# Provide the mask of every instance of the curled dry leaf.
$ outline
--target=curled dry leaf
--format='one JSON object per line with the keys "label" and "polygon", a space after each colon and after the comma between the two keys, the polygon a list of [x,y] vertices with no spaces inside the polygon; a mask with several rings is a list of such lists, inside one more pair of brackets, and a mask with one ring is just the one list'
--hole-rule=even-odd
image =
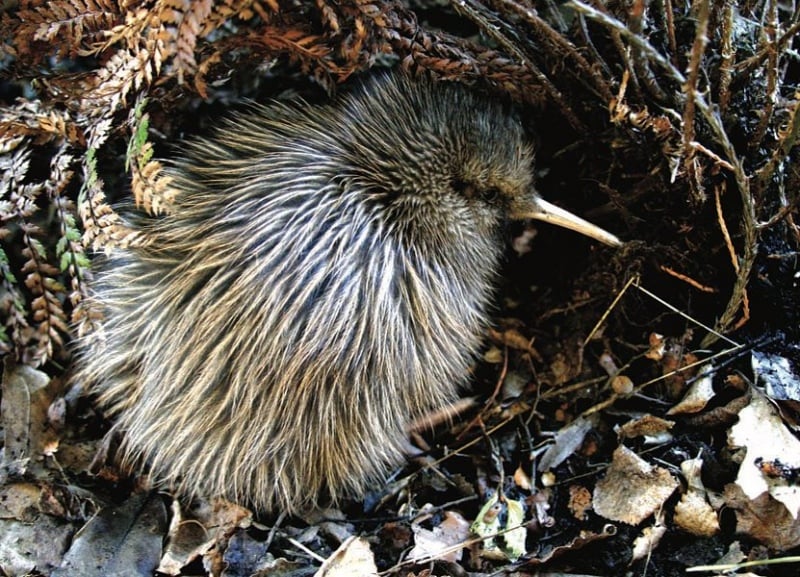
{"label": "curled dry leaf", "polygon": [[516,486],[526,491],[530,491],[533,487],[533,482],[529,474],[525,470],[521,465],[516,470],[514,474],[514,479]]}
{"label": "curled dry leaf", "polygon": [[758,382],[762,384],[768,396],[776,400],[787,400],[800,401],[800,378],[791,360],[786,357],[752,350],[751,363]]}
{"label": "curled dry leaf", "polygon": [[545,551],[542,557],[537,558],[533,557],[526,558],[525,563],[530,566],[542,565],[551,561],[556,558],[578,550],[590,544],[601,540],[605,540],[615,536],[617,532],[616,526],[610,524],[606,524],[599,533],[588,530],[582,531],[580,535],[576,537],[566,544],[553,547]]}
{"label": "curled dry leaf", "polygon": [[495,364],[499,364],[503,362],[504,358],[504,353],[498,346],[493,346],[488,349],[484,355],[483,360],[488,363]]}
{"label": "curled dry leaf", "polygon": [[342,544],[322,565],[313,577],[350,577],[356,575],[366,577],[377,576],[378,570],[374,560],[374,556],[368,542],[360,537],[351,537]]}
{"label": "curled dry leaf", "polygon": [[677,526],[691,534],[700,537],[711,537],[719,532],[720,528],[717,516],[711,505],[707,502],[702,493],[692,490],[690,490],[682,496],[675,508],[674,522]]}
{"label": "curled dry leaf", "polygon": [[643,529],[642,532],[634,541],[631,560],[633,562],[649,557],[658,546],[662,538],[667,533],[667,527],[664,523],[663,512],[660,512],[656,517],[654,524]]}
{"label": "curled dry leaf", "polygon": [[728,443],[732,448],[745,448],[745,455],[740,465],[736,483],[749,498],[755,499],[766,492],[784,505],[791,516],[797,520],[800,510],[800,488],[795,483],[780,476],[774,476],[761,465],[765,463],[781,463],[781,468],[800,469],[800,441],[787,429],[776,410],[763,394],[754,389],[750,403],[739,412],[739,421],[729,430]]}
{"label": "curled dry leaf", "polygon": [[707,364],[700,369],[698,377],[693,382],[680,402],[668,410],[667,415],[695,414],[703,410],[707,404],[716,394],[713,388],[713,384],[712,375],[715,369],[711,364]]}
{"label": "curled dry leaf", "polygon": [[615,394],[625,396],[630,395],[634,390],[634,385],[632,380],[627,375],[616,375],[611,380],[611,387]]}
{"label": "curled dry leaf", "polygon": [[612,463],[605,477],[597,483],[593,496],[595,512],[605,518],[633,525],[638,524],[661,508],[679,485],[678,481],[665,469],[651,465],[642,459],[629,449],[622,445],[614,451]]}
{"label": "curled dry leaf", "polygon": [[169,575],[179,575],[182,568],[198,557],[214,556],[225,549],[222,545],[239,527],[246,528],[251,524],[251,513],[246,509],[224,500],[198,501],[193,509],[188,511],[177,501],[172,502],[172,515],[168,535],[168,541],[157,571]]}
{"label": "curled dry leaf", "polygon": [[659,361],[662,359],[666,350],[666,343],[663,335],[654,332],[649,335],[649,350],[646,352],[645,357],[652,360]]}
{"label": "curled dry leaf", "polygon": [[512,349],[527,353],[538,362],[542,362],[542,358],[539,352],[533,346],[533,339],[527,338],[517,329],[511,328],[501,332],[490,330],[489,333],[492,339]]}
{"label": "curled dry leaf", "polygon": [[537,468],[539,472],[547,471],[556,467],[573,454],[582,444],[586,435],[593,427],[596,422],[596,416],[592,415],[588,417],[579,417],[566,426],[559,430],[556,435],[554,441],[544,453],[538,463]]}
{"label": "curled dry leaf", "polygon": [[415,545],[408,555],[408,560],[421,561],[437,560],[455,562],[461,560],[463,547],[457,545],[467,542],[470,530],[470,524],[460,513],[453,511],[445,511],[443,521],[431,530],[422,527],[416,522],[412,524]]}
{"label": "curled dry leaf", "polygon": [[619,427],[618,432],[619,437],[623,439],[633,438],[642,436],[647,437],[660,437],[669,432],[674,427],[675,422],[659,418],[649,414],[637,419],[632,420]]}
{"label": "curled dry leaf", "polygon": [[684,530],[699,537],[710,537],[716,534],[720,528],[716,513],[706,498],[706,490],[702,483],[701,474],[703,460],[698,458],[684,461],[681,465],[681,471],[687,482],[687,489],[676,506],[674,520],[675,524]]}

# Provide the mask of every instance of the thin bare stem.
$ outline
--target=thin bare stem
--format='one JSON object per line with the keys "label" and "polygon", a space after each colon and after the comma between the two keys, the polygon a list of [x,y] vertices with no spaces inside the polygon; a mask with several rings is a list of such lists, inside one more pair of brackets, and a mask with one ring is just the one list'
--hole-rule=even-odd
{"label": "thin bare stem", "polygon": [[[723,155],[733,168],[733,175],[741,199],[742,209],[742,226],[743,244],[739,272],[735,281],[730,299],[715,328],[717,333],[724,333],[732,327],[739,310],[746,298],[746,288],[755,259],[757,250],[757,231],[754,199],[751,193],[750,180],[737,153],[729,138],[719,115],[708,103],[700,91],[695,91],[693,95],[694,105],[705,120],[717,144],[723,151]],[[645,39],[634,34],[619,20],[592,7],[579,0],[570,0],[567,5],[620,35],[633,45],[637,46],[649,59],[663,69],[666,75],[683,86],[687,83],[684,75],[676,68]],[[709,333],[703,341],[701,346],[708,346],[720,338],[716,333]]]}
{"label": "thin bare stem", "polygon": [[687,80],[683,86],[686,99],[683,115],[682,145],[683,167],[694,196],[696,200],[701,201],[704,197],[701,179],[695,159],[695,150],[692,144],[695,139],[695,113],[699,79],[702,60],[708,40],[707,30],[710,8],[710,0],[697,0],[695,7],[697,13],[695,35],[687,71]]}
{"label": "thin bare stem", "polygon": [[579,133],[584,133],[587,129],[575,114],[566,101],[563,95],[551,81],[538,67],[519,47],[518,43],[507,36],[504,23],[500,20],[483,5],[473,0],[452,0],[452,4],[455,10],[478,25],[485,33],[497,42],[522,64],[528,68],[546,93],[550,100],[556,104],[561,112],[573,128]]}
{"label": "thin bare stem", "polygon": [[[736,76],[736,80],[742,80],[763,64],[769,56],[770,47],[766,47],[753,56],[740,62],[735,66]],[[786,31],[775,43],[775,50],[779,53],[784,53],[787,45],[800,30],[800,22],[794,22]]]}
{"label": "thin bare stem", "polygon": [[678,66],[678,51],[675,31],[672,0],[664,0],[663,4],[664,6],[664,12],[667,35],[670,52],[673,65]]}
{"label": "thin bare stem", "polygon": [[[635,44],[632,48],[633,69],[636,77],[639,81],[649,92],[653,98],[660,102],[668,102],[668,96],[660,86],[649,65],[648,59],[643,55],[642,50]],[[646,9],[646,4],[645,0],[635,0],[629,14],[630,17],[628,23],[629,28],[632,33],[637,36],[642,36],[643,34]]]}
{"label": "thin bare stem", "polygon": [[778,169],[785,161],[791,151],[797,143],[800,132],[800,103],[796,102],[789,110],[789,118],[785,129],[780,132],[780,139],[769,161],[756,172],[756,181],[759,191],[766,187],[775,174]]}
{"label": "thin bare stem", "polygon": [[532,9],[523,5],[515,0],[495,0],[502,6],[508,8],[530,25],[537,34],[551,44],[557,47],[574,60],[578,67],[579,77],[592,79],[595,88],[606,102],[610,102],[613,97],[611,86],[605,80],[578,51],[573,43],[566,37],[555,30]]}
{"label": "thin bare stem", "polygon": [[732,0],[726,0],[723,7],[723,13],[721,21],[721,60],[719,70],[718,102],[720,111],[724,115],[727,111],[731,96],[730,87],[733,71],[733,66],[736,52],[733,43],[734,15],[734,6]]}
{"label": "thin bare stem", "polygon": [[779,25],[778,18],[777,0],[769,0],[767,11],[767,22],[763,29],[766,39],[766,46],[765,50],[767,57],[765,69],[766,77],[765,104],[759,115],[759,123],[750,140],[749,145],[751,150],[757,150],[764,138],[770,125],[778,95],[778,52],[776,39],[777,29]]}

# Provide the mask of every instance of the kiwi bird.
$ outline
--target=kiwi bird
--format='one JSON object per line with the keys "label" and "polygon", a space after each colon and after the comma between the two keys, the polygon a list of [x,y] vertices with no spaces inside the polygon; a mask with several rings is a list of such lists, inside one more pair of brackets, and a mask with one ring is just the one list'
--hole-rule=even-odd
{"label": "kiwi bird", "polygon": [[455,400],[490,322],[490,302],[503,251],[503,226],[511,219],[540,219],[574,229],[612,246],[621,243],[616,237],[543,200],[533,189],[534,154],[517,119],[502,105],[457,84],[410,79],[400,74],[380,74],[329,105],[313,106],[302,103],[261,105],[224,122],[209,137],[188,142],[169,169],[174,200],[170,213],[157,218],[142,216],[132,221],[144,241],[100,258],[92,295],[105,314],[99,337],[79,344],[77,379],[89,386],[121,435],[121,455],[129,463],[148,467],[154,479],[187,496],[220,496],[263,511],[304,512],[320,502],[361,495],[403,459],[407,424]]}

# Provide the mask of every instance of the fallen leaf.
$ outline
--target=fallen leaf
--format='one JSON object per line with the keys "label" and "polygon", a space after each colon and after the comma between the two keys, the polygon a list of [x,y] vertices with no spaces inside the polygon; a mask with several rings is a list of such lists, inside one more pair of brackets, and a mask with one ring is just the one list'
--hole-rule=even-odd
{"label": "fallen leaf", "polygon": [[374,557],[368,542],[360,537],[353,536],[348,539],[326,560],[315,574],[315,577],[350,577],[354,576],[365,577],[377,576],[378,572]]}
{"label": "fallen leaf", "polygon": [[507,559],[513,561],[526,553],[525,542],[527,535],[527,529],[523,526],[524,518],[524,505],[519,501],[504,498],[500,499],[497,494],[493,494],[484,504],[470,528],[471,532],[483,539],[483,548],[482,555],[488,559],[503,560]]}
{"label": "fallen leaf", "polygon": [[738,484],[732,483],[725,486],[724,497],[727,506],[735,512],[737,533],[748,536],[764,544],[774,551],[785,551],[800,545],[800,521],[792,516],[783,504],[774,499],[769,493],[765,492],[754,499],[749,498]]}
{"label": "fallen leaf", "polygon": [[745,455],[741,462],[736,482],[750,499],[755,499],[766,492],[785,505],[788,511],[796,519],[800,510],[800,487],[781,477],[775,477],[766,474],[759,465],[763,462],[779,462],[782,466],[800,470],[800,443],[784,424],[780,416],[763,394],[754,390],[749,404],[739,412],[739,421],[729,430],[728,443],[732,448],[745,448]]}
{"label": "fallen leaf", "polygon": [[209,501],[197,500],[194,508],[189,511],[184,510],[179,501],[173,501],[171,521],[168,533],[168,541],[158,567],[158,572],[170,575],[179,575],[182,568],[198,557],[204,557],[217,554],[221,549],[220,545],[228,540],[239,527],[248,527],[252,520],[250,511],[233,503],[220,499]]}
{"label": "fallen leaf", "polygon": [[537,468],[539,472],[547,471],[556,467],[578,450],[581,446],[587,433],[592,429],[596,421],[593,415],[588,418],[579,417],[566,426],[559,430],[554,437],[554,441],[543,454],[538,463]]}
{"label": "fallen leaf", "polygon": [[470,525],[459,513],[451,511],[445,511],[443,521],[431,530],[421,527],[419,523],[412,523],[415,544],[408,556],[409,560],[429,560],[433,559],[452,562],[458,562],[462,556],[462,547],[456,546],[463,543],[469,538]]}
{"label": "fallen leaf", "polygon": [[20,475],[25,472],[34,458],[43,454],[45,447],[52,443],[57,437],[49,425],[48,410],[52,401],[52,393],[49,389],[50,378],[44,373],[25,365],[15,365],[7,360],[4,365],[2,384],[2,403],[0,407],[0,419],[2,423],[4,442],[2,463],[5,472],[12,475]]}
{"label": "fallen leaf", "polygon": [[656,436],[669,432],[675,424],[674,421],[665,420],[648,414],[640,418],[632,420],[624,424],[619,428],[618,432],[619,438],[633,438],[641,436],[649,437]]}
{"label": "fallen leaf", "polygon": [[693,381],[688,390],[681,400],[675,405],[667,411],[667,415],[693,414],[702,411],[716,394],[713,388],[713,381],[712,376],[714,368],[709,364],[703,366],[700,370],[699,376]]}
{"label": "fallen leaf", "polygon": [[667,533],[667,528],[663,521],[663,513],[659,513],[656,517],[654,524],[643,529],[641,534],[635,539],[633,545],[631,563],[648,557],[658,546],[662,538]]}
{"label": "fallen leaf", "polygon": [[581,520],[585,519],[587,512],[592,506],[592,498],[591,493],[586,487],[579,485],[573,485],[569,487],[570,501],[569,499],[568,508],[576,519]]}
{"label": "fallen leaf", "polygon": [[532,491],[533,483],[531,478],[522,466],[519,466],[516,470],[513,477],[515,482],[516,486],[526,491]]}
{"label": "fallen leaf", "polygon": [[769,397],[776,400],[787,400],[800,401],[800,377],[789,359],[785,357],[753,350],[751,356],[751,363],[757,383],[763,384],[764,389]]}
{"label": "fallen leaf", "polygon": [[674,520],[677,526],[694,535],[702,537],[709,537],[715,535],[720,529],[716,513],[706,498],[706,490],[702,482],[701,476],[703,460],[698,458],[685,461],[681,463],[681,471],[687,482],[687,490],[682,496],[675,508]]}
{"label": "fallen leaf", "polygon": [[[24,522],[13,519],[0,519],[0,565],[3,575],[50,575],[52,571],[62,563],[64,554],[77,527],[58,518],[43,514],[28,522]],[[68,575],[85,575],[77,572]]]}
{"label": "fallen leaf", "polygon": [[121,506],[102,508],[76,535],[59,568],[51,572],[51,577],[106,577],[110,575],[143,576],[151,576],[158,566],[162,548],[162,542],[166,528],[166,511],[160,496],[141,494],[130,497]]}
{"label": "fallen leaf", "polygon": [[665,469],[651,465],[621,444],[614,452],[612,463],[605,477],[596,484],[593,496],[593,508],[597,514],[608,519],[619,521],[635,526],[658,510],[679,485],[678,481]]}

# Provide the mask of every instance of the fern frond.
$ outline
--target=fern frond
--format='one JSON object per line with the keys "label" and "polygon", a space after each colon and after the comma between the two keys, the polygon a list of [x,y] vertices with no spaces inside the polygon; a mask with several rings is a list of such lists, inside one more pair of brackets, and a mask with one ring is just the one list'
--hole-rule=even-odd
{"label": "fern frond", "polygon": [[193,75],[197,67],[195,53],[198,37],[212,10],[213,2],[209,0],[192,1],[176,0],[162,0],[159,4],[159,15],[160,23],[167,35],[170,44],[174,45],[174,63],[179,84],[183,84],[185,75]]}
{"label": "fern frond", "polygon": [[107,119],[94,127],[89,136],[89,145],[82,159],[82,175],[83,185],[78,197],[78,212],[84,228],[82,239],[83,245],[98,251],[109,250],[116,246],[128,246],[138,242],[139,235],[127,226],[117,212],[107,203],[102,179],[98,175],[96,154],[99,146],[107,139],[111,122]]}
{"label": "fern frond", "polygon": [[151,84],[156,73],[152,53],[141,47],[138,51],[133,52],[123,49],[116,51],[103,68],[91,80],[92,87],[80,100],[79,109],[87,111],[102,111],[103,116],[108,116],[126,105],[127,97],[132,90]]}
{"label": "fern frond", "polygon": [[34,40],[42,40],[57,47],[57,54],[61,57],[75,57],[81,55],[86,55],[96,52],[97,48],[102,45],[106,32],[121,22],[125,13],[116,2],[109,0],[72,0],[68,2],[48,2],[38,6],[32,11],[26,11],[20,17],[33,16],[37,26],[33,36]]}
{"label": "fern frond", "polygon": [[38,366],[54,356],[55,350],[63,345],[63,334],[68,334],[69,329],[67,318],[57,294],[64,292],[64,287],[56,277],[59,273],[58,269],[49,263],[46,250],[36,236],[41,234],[39,226],[24,223],[20,225],[22,231],[24,246],[21,253],[26,260],[22,267],[21,271],[25,276],[24,284],[33,297],[31,301],[32,326],[35,330],[32,341],[25,352],[22,361],[33,366]]}
{"label": "fern frond", "polygon": [[29,1],[22,1],[15,12],[6,12],[0,20],[0,29],[3,38],[8,38],[10,53],[29,65],[46,62],[49,57],[73,58],[95,52],[102,42],[107,31],[122,22],[126,11],[115,0],[79,0],[44,2]]}
{"label": "fern frond", "polygon": [[152,159],[153,153],[153,146],[148,140],[149,117],[144,111],[146,104],[146,99],[140,99],[129,115],[129,122],[133,133],[129,143],[126,158],[126,167],[130,172],[132,179],[132,188],[136,205],[141,207],[150,214],[161,214],[171,212],[172,199],[169,195],[169,178],[162,176],[163,165],[158,161]]}
{"label": "fern frond", "polygon": [[[28,339],[26,333],[30,333],[30,327],[27,320],[26,300],[20,289],[16,278],[11,269],[7,255],[4,249],[0,245],[0,352],[4,354],[15,353],[16,358],[22,358],[20,352],[24,349]],[[4,238],[9,232],[5,226],[0,226],[0,239]]]}
{"label": "fern frond", "polygon": [[59,229],[59,236],[55,249],[60,272],[66,276],[70,283],[68,297],[73,309],[84,299],[88,291],[85,281],[89,275],[90,261],[81,242],[81,235],[76,225],[75,204],[67,195],[67,189],[74,177],[74,172],[71,168],[75,161],[74,157],[69,153],[63,144],[51,160],[50,177],[46,184],[46,189]]}
{"label": "fern frond", "polygon": [[[0,182],[0,197],[3,201],[3,221],[11,223],[19,230],[22,238],[21,256],[25,259],[20,271],[25,287],[31,296],[29,317],[24,308],[21,289],[9,264],[7,254],[3,253],[3,283],[9,291],[10,297],[2,303],[3,312],[8,315],[2,325],[10,327],[12,339],[17,345],[17,352],[20,362],[34,366],[41,365],[62,348],[63,338],[68,332],[68,322],[60,298],[64,291],[63,285],[58,278],[59,270],[50,264],[45,247],[40,239],[46,237],[35,220],[39,210],[38,202],[46,187],[45,183],[30,183],[28,178],[31,156],[31,150],[26,143],[22,143],[9,154],[0,156],[0,168],[4,172]],[[11,235],[9,229],[4,227],[3,237]]]}
{"label": "fern frond", "polygon": [[30,137],[31,143],[35,145],[40,145],[54,141],[65,140],[73,145],[82,146],[85,142],[83,131],[67,110],[43,106],[41,101],[19,99],[13,107],[0,108],[0,155],[6,151],[5,147],[15,140],[25,137]]}

